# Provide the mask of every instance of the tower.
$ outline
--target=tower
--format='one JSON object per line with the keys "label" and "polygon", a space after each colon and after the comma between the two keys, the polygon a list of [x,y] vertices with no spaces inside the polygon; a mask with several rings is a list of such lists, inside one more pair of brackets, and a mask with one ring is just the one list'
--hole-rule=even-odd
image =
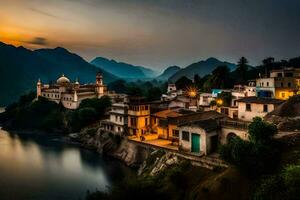
{"label": "tower", "polygon": [[40,79],[38,79],[37,86],[37,97],[41,96],[42,84]]}
{"label": "tower", "polygon": [[99,98],[104,95],[105,85],[103,83],[103,77],[101,73],[99,71],[96,75],[96,84],[95,91],[97,95],[98,99]]}
{"label": "tower", "polygon": [[96,75],[96,84],[99,85],[103,85],[103,77],[101,73],[102,72],[98,72]]}

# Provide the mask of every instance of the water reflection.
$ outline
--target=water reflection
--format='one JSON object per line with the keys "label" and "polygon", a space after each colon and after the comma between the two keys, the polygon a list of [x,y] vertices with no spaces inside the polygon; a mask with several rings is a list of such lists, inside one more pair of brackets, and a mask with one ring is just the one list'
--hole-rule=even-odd
{"label": "water reflection", "polygon": [[78,145],[67,143],[61,136],[55,135],[31,134],[32,133],[15,134],[0,130],[0,195],[1,199],[78,199],[83,198],[87,190],[106,190],[115,181],[119,180],[126,175],[134,173],[119,162],[103,158],[91,151],[80,148]]}

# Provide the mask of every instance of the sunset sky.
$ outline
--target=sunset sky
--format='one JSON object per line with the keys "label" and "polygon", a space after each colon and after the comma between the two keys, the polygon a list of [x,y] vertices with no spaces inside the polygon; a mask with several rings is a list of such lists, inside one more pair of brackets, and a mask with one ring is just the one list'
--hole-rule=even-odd
{"label": "sunset sky", "polygon": [[31,49],[61,46],[82,56],[88,61],[97,56],[101,56],[134,64],[147,66],[157,69],[161,69],[171,65],[185,66],[193,62],[213,56],[228,61],[235,62],[240,57],[245,55],[253,65],[260,63],[263,58],[270,56],[281,59],[300,56],[300,0],[294,0],[217,0],[96,0],[0,0],[0,41],[18,46],[22,45]]}

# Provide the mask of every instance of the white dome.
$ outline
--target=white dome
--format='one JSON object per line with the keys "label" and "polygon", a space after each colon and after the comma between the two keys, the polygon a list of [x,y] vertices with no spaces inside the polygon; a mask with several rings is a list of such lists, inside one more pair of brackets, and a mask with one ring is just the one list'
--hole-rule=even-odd
{"label": "white dome", "polygon": [[57,79],[57,84],[63,84],[70,83],[70,80],[66,77],[63,75],[61,77]]}

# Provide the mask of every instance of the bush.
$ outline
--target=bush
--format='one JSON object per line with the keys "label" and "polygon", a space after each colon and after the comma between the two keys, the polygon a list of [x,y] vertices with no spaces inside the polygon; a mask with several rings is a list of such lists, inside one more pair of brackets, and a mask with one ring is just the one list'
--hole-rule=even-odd
{"label": "bush", "polygon": [[278,164],[279,158],[279,151],[275,147],[272,141],[272,136],[276,133],[277,129],[272,125],[261,120],[261,118],[255,118],[253,122],[249,126],[249,135],[250,141],[245,141],[238,137],[233,138],[227,142],[228,144],[221,146],[219,150],[221,157],[225,160],[235,165],[242,171],[249,176],[252,177],[258,176],[266,172],[270,172],[274,170]]}
{"label": "bush", "polygon": [[255,191],[253,195],[253,199],[256,200],[267,200],[272,199],[279,200],[283,199],[288,200],[294,200],[299,199],[300,195],[300,165],[293,165],[285,168],[278,174],[266,177],[261,180],[259,185],[257,186]]}

